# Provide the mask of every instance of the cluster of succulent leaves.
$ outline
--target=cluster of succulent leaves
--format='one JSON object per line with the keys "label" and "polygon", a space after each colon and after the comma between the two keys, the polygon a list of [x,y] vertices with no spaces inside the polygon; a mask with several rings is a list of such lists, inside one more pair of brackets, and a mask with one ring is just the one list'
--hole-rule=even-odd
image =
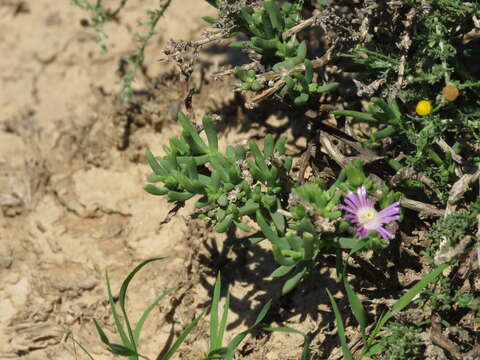
{"label": "cluster of succulent leaves", "polygon": [[[312,63],[307,57],[307,45],[305,41],[300,42],[294,34],[284,40],[283,33],[298,24],[302,19],[303,1],[293,2],[284,2],[280,7],[275,0],[263,1],[260,6],[245,6],[241,8],[235,20],[238,30],[247,36],[247,40],[235,42],[229,45],[234,48],[247,48],[262,58],[262,62],[267,71],[279,72],[291,69],[302,64],[301,71],[295,71],[285,77],[285,83],[280,92],[281,97],[287,96],[294,101],[295,105],[305,105],[312,95],[329,92],[337,88],[341,84],[335,83],[320,85],[314,79],[314,71]],[[244,90],[260,91],[263,87],[255,70],[246,70],[238,65],[235,70]],[[218,0],[207,1],[218,9],[221,5]],[[219,20],[210,18],[204,19],[214,24]]]}
{"label": "cluster of succulent leaves", "polygon": [[[224,233],[234,226],[248,233],[252,229],[243,218],[248,217],[255,222],[260,231],[238,242],[237,246],[252,245],[267,238],[272,244],[273,256],[280,266],[273,274],[274,278],[291,274],[283,289],[284,293],[289,292],[310,270],[320,251],[328,252],[340,248],[349,249],[359,244],[359,239],[348,234],[349,224],[341,218],[341,213],[337,206],[343,194],[363,186],[370,191],[381,190],[380,207],[384,208],[399,199],[400,194],[374,184],[364,173],[361,162],[351,162],[332,185],[320,179],[313,183],[301,185],[296,183],[291,173],[293,159],[285,154],[285,137],[275,142],[271,133],[265,137],[262,150],[253,140],[246,145],[227,146],[225,155],[219,151],[217,133],[212,119],[206,115],[201,122],[208,142],[205,142],[196,126],[181,112],[178,118],[183,128],[182,137],[170,138],[170,146],[164,146],[165,156],[155,157],[151,152],[147,152],[147,161],[154,172],[146,178],[152,183],[145,186],[145,190],[154,195],[167,196],[171,202],[181,202],[198,195],[195,206],[199,211],[199,216],[214,225],[215,232]],[[387,244],[375,231],[360,242],[365,249],[381,249]]]}

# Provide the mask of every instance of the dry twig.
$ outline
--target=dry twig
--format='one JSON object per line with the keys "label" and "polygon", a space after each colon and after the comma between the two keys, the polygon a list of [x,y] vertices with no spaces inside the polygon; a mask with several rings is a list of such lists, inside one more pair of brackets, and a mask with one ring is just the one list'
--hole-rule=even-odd
{"label": "dry twig", "polygon": [[447,203],[447,207],[445,212],[445,216],[447,216],[455,211],[456,207],[456,204],[460,199],[466,191],[468,191],[471,185],[480,178],[480,166],[478,166],[475,172],[466,174],[461,177],[458,181],[454,183],[450,191],[449,196]]}
{"label": "dry twig", "polygon": [[[246,103],[246,108],[253,108],[257,104],[269,97],[281,89],[285,84],[287,76],[289,76],[297,72],[305,72],[305,67],[303,63],[297,65],[290,69],[286,69],[279,71],[274,71],[262,74],[257,75],[256,79],[262,84],[266,82],[276,81],[275,83],[258,95],[255,96]],[[319,58],[312,61],[313,68],[317,68],[325,66],[330,60],[334,48],[332,45],[323,56]]]}
{"label": "dry twig", "polygon": [[401,206],[412,210],[420,212],[420,217],[424,216],[429,217],[440,217],[444,216],[446,210],[440,209],[432,205],[424,203],[414,200],[406,198],[402,198],[400,201]]}

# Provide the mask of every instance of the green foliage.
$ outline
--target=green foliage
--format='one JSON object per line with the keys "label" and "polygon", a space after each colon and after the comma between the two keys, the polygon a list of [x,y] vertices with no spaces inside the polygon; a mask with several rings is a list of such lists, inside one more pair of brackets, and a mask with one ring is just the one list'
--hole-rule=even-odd
{"label": "green foliage", "polygon": [[[285,82],[282,86],[279,94],[283,97],[287,96],[298,106],[306,105],[312,95],[317,95],[334,90],[339,87],[340,83],[318,84],[314,78],[314,66],[307,56],[308,49],[305,41],[299,41],[296,35],[285,36],[287,31],[302,21],[302,15],[303,1],[291,2],[283,2],[281,6],[275,1],[262,1],[260,6],[244,6],[240,8],[234,20],[237,29],[246,35],[247,40],[231,43],[232,48],[246,48],[263,58],[270,76],[274,73],[279,73],[290,70],[289,74],[284,78]],[[260,81],[262,75],[257,76],[254,70],[245,70],[237,66],[235,70],[237,75],[242,82],[243,90],[259,91],[264,87]],[[220,20],[208,18],[207,21],[214,24]],[[212,1],[212,5],[220,7],[219,3]],[[220,8],[220,17],[226,12]]]}
{"label": "green foliage", "polygon": [[[121,339],[122,344],[112,343],[96,320],[94,318],[94,323],[101,340],[113,354],[126,357],[130,360],[138,360],[139,358],[148,359],[147,357],[138,353],[138,348],[141,331],[145,322],[152,311],[164,297],[179,287],[177,286],[167,290],[154,301],[144,312],[133,330],[125,306],[126,296],[129,284],[138,271],[148,263],[164,259],[165,258],[151,258],[140,263],[126,278],[122,284],[118,297],[120,307],[123,317],[123,322],[118,313],[114,302],[109,279],[107,274],[106,276],[109,304],[115,322],[115,326]],[[183,331],[173,345],[171,345],[162,360],[168,360],[173,355],[189,333],[203,316],[203,312]]]}
{"label": "green foliage", "polygon": [[[480,161],[480,81],[478,40],[467,37],[477,25],[480,3],[457,0],[406,0],[402,2],[366,2],[352,6],[345,3],[331,11],[331,4],[323,0],[307,2],[302,1],[206,0],[218,10],[218,18],[204,17],[216,30],[210,34],[232,37],[241,32],[245,40],[232,43],[231,47],[244,49],[253,61],[247,66],[234,68],[244,90],[269,95],[275,94],[288,105],[314,110],[321,117],[329,107],[319,107],[319,95],[336,90],[334,104],[353,104],[347,78],[352,74],[360,92],[372,97],[366,113],[353,105],[347,110],[333,111],[333,115],[350,117],[369,126],[354,128],[354,135],[365,128],[363,145],[386,157],[372,167],[386,163],[396,172],[413,168],[419,176],[417,180],[403,179],[398,189],[442,206],[446,203],[454,181]],[[196,126],[184,114],[178,114],[183,135],[171,139],[162,156],[145,155],[153,173],[148,176],[147,192],[178,203],[194,198],[197,215],[220,233],[236,229],[249,233],[246,237],[228,245],[243,248],[267,239],[278,267],[270,276],[286,278],[281,293],[289,293],[311,272],[319,254],[334,253],[342,266],[342,252],[379,251],[388,245],[375,230],[363,238],[351,233],[351,224],[343,219],[339,206],[343,196],[362,187],[375,196],[382,210],[403,196],[369,177],[361,161],[341,163],[333,181],[318,179],[306,184],[297,183],[292,164],[294,159],[286,154],[286,138],[276,139],[269,133],[259,145],[254,141],[220,150],[215,126],[211,118],[203,117],[202,126]],[[349,306],[361,333],[363,346],[355,358],[414,359],[419,356],[422,344],[418,337],[420,328],[389,322],[393,315],[410,305],[415,297],[424,310],[442,312],[470,309],[480,316],[478,299],[453,287],[452,281],[441,272],[456,262],[454,258],[427,274],[398,300],[390,310],[378,317],[373,328],[367,327],[368,313],[346,277],[346,262],[339,274]],[[468,235],[473,235],[480,204],[478,200],[466,211],[460,211],[434,223],[424,241],[431,244],[423,254],[432,267],[436,266],[435,256],[458,245]],[[109,300],[121,344],[112,343],[96,322],[101,339],[113,353],[133,359],[146,358],[138,353],[140,331],[148,315],[165,294],[149,307],[135,328],[131,326],[125,308],[125,297],[128,285],[135,273],[151,259],[141,264],[127,277],[120,291],[119,304],[123,321],[117,312],[107,276]],[[227,292],[224,307],[220,309],[221,280],[219,275],[213,292],[210,320],[210,345],[204,359],[232,359],[234,352],[253,327],[223,344],[231,298]],[[139,48],[128,55],[129,69],[121,81],[123,100],[130,100],[133,94],[132,83],[144,59],[144,52],[160,19],[172,1],[168,0],[158,9],[148,13],[147,33],[137,37]],[[95,5],[85,0],[72,0],[75,5],[94,14],[91,22],[98,32],[102,51],[107,51],[104,22],[113,20],[128,0],[122,0],[115,11],[104,10],[99,0]],[[337,325],[340,343],[345,359],[355,359],[348,345],[342,311],[327,289]],[[310,337],[289,327],[277,327],[266,330],[298,334],[304,337],[302,360],[310,358]],[[310,26],[320,26],[326,34],[320,45],[311,39],[319,32],[299,33]],[[185,331],[167,353],[168,359],[200,319],[203,313]],[[261,322],[270,306],[269,301],[260,312],[254,326]],[[316,57],[325,44],[329,47],[325,61]],[[421,100],[430,110],[416,112],[415,105]],[[459,92],[451,96],[445,93],[445,88]],[[300,24],[311,15],[310,25]],[[329,60],[333,66],[324,67]]]}
{"label": "green foliage", "polygon": [[216,281],[212,298],[210,313],[210,341],[208,353],[202,360],[233,360],[234,353],[240,344],[245,338],[250,333],[259,325],[268,312],[271,305],[271,301],[268,301],[262,308],[252,326],[246,330],[238,334],[225,346],[223,346],[223,339],[226,329],[229,310],[230,296],[227,289],[227,294],[221,317],[219,322],[219,312],[218,314],[221,289],[221,277],[219,272]]}
{"label": "green foliage", "polygon": [[[273,277],[291,276],[284,284],[283,293],[288,293],[309,273],[318,254],[322,251],[334,251],[338,248],[352,249],[358,241],[358,237],[352,238],[337,237],[337,228],[341,214],[337,206],[342,196],[342,191],[356,191],[359,186],[364,186],[369,190],[381,190],[380,204],[382,209],[398,199],[400,195],[390,191],[386,186],[381,189],[365,176],[360,162],[351,163],[341,174],[335,183],[328,185],[323,179],[310,184],[298,185],[290,175],[293,159],[285,154],[285,138],[280,138],[276,143],[271,134],[266,135],[262,149],[253,141],[248,142],[248,147],[240,145],[227,147],[225,155],[219,151],[217,136],[212,119],[208,117],[203,117],[203,127],[207,141],[202,138],[196,128],[185,115],[179,113],[179,120],[183,128],[182,136],[170,139],[170,146],[164,146],[165,156],[157,157],[147,151],[147,159],[153,172],[148,178],[150,183],[144,189],[154,195],[167,196],[170,202],[185,201],[197,195],[201,197],[194,202],[200,217],[213,225],[216,232],[223,233],[234,227],[249,233],[250,228],[244,218],[248,217],[256,223],[262,231],[233,246],[257,243],[265,238],[271,243],[274,258],[280,266],[272,273]],[[386,246],[386,242],[373,232],[365,241],[365,249],[378,249]]]}
{"label": "green foliage", "polygon": [[120,1],[116,9],[112,11],[108,9],[102,8],[101,1],[97,1],[95,4],[91,3],[87,0],[72,0],[72,3],[76,6],[82,9],[93,13],[91,20],[93,26],[97,32],[99,37],[99,42],[101,49],[102,54],[108,52],[106,41],[108,37],[105,32],[104,27],[105,23],[114,19],[117,14],[121,11],[126,4],[128,0],[124,0]]}
{"label": "green foliage", "polygon": [[[374,328],[367,334],[363,336],[363,347],[359,355],[354,359],[359,360],[367,356],[376,355],[384,349],[382,341],[376,343],[376,338],[385,328],[386,323],[390,320],[395,313],[399,312],[411,304],[413,299],[418,296],[427,285],[433,282],[448,266],[447,264],[442,264],[426,275],[399,299],[394,303],[391,309],[379,317]],[[353,355],[348,347],[342,315],[334,298],[327,288],[327,293],[330,299],[335,318],[339,338],[343,353],[345,359],[353,360]],[[364,329],[363,320],[358,320],[365,318],[365,311],[360,301],[357,296],[353,291],[343,275],[345,285],[350,306],[356,318],[359,322],[362,330]]]}
{"label": "green foliage", "polygon": [[[148,20],[144,22],[139,22],[138,26],[144,26],[148,29],[145,35],[135,34],[135,39],[138,44],[138,48],[130,52],[126,58],[129,68],[122,77],[120,81],[121,89],[121,99],[127,102],[131,100],[133,96],[132,84],[136,76],[138,71],[144,60],[145,50],[147,45],[155,34],[155,29],[158,23],[170,5],[172,0],[167,0],[156,9],[147,11]],[[107,53],[108,49],[107,44],[107,35],[104,29],[106,22],[114,20],[126,4],[128,0],[121,0],[115,10],[106,9],[102,6],[101,1],[97,1],[94,5],[87,0],[72,0],[73,4],[82,9],[93,13],[91,21],[99,37],[99,42],[102,53]]]}
{"label": "green foliage", "polygon": [[380,141],[387,138],[398,142],[402,149],[411,149],[407,153],[403,150],[405,157],[405,165],[392,158],[388,160],[389,165],[396,171],[408,164],[421,171],[435,182],[435,193],[440,202],[445,203],[448,198],[448,192],[451,185],[458,178],[455,172],[455,163],[450,152],[444,152],[434,145],[434,141],[450,130],[451,121],[443,121],[439,115],[431,115],[419,118],[415,118],[401,113],[399,107],[395,102],[389,103],[383,99],[377,98],[372,98],[367,112],[361,112],[349,110],[341,110],[333,111],[333,115],[353,117],[356,121],[370,124],[379,130],[372,133],[364,144],[369,147],[378,146]]}
{"label": "green foliage", "polygon": [[126,60],[130,67],[126,73],[125,73],[120,81],[121,89],[121,96],[124,101],[130,101],[133,96],[132,84],[136,76],[138,71],[144,60],[145,51],[146,47],[155,34],[155,29],[158,23],[170,5],[172,0],[166,0],[160,7],[159,9],[151,10],[147,11],[148,20],[144,22],[139,23],[139,26],[143,26],[147,28],[146,34],[144,35],[135,34],[135,38],[138,44],[138,48],[130,52],[126,58]]}
{"label": "green foliage", "polygon": [[[436,254],[443,254],[455,248],[467,236],[474,236],[476,229],[476,216],[478,212],[475,208],[471,212],[464,211],[453,213],[446,217],[442,218],[435,222],[423,240],[431,244],[422,254],[427,262],[433,265]],[[434,286],[427,289],[418,301],[425,308],[433,312],[438,312],[457,311],[462,308],[467,308],[477,312],[480,310],[480,302],[472,294],[463,292],[453,287],[450,278],[442,275],[437,281]],[[451,264],[456,264],[458,259],[454,256],[450,261]],[[467,252],[475,245],[471,245],[462,251]]]}
{"label": "green foliage", "polygon": [[[108,275],[106,277],[109,301],[112,314],[114,318],[116,328],[120,336],[122,344],[112,343],[96,320],[93,321],[101,340],[113,354],[124,357],[128,357],[129,360],[148,359],[147,357],[138,353],[139,338],[143,325],[151,312],[165,296],[182,286],[177,286],[167,290],[150,305],[140,318],[138,323],[133,331],[130,324],[128,315],[125,309],[125,303],[126,293],[130,282],[139,270],[148,263],[164,259],[165,258],[151,258],[140,263],[127,277],[122,284],[118,298],[123,316],[125,327],[117,312],[110,286]],[[268,301],[261,309],[253,325],[246,330],[238,334],[229,342],[227,346],[222,346],[227,323],[230,301],[230,296],[228,292],[222,313],[220,322],[218,316],[218,312],[221,290],[221,277],[219,273],[213,291],[210,313],[210,343],[208,353],[202,360],[233,360],[234,353],[238,347],[248,334],[252,332],[265,317],[271,305],[271,301]],[[161,360],[168,360],[174,355],[187,336],[196,326],[205,313],[204,310],[199,316],[195,318],[187,328],[182,332],[174,343],[170,346]],[[87,349],[70,334],[68,334],[69,338],[77,345],[88,355],[90,359],[95,360]]]}
{"label": "green foliage", "polygon": [[[479,54],[477,41],[465,44],[465,36],[474,27],[472,16],[480,12],[479,2],[464,2],[460,0],[431,0],[423,1],[403,1],[400,7],[402,14],[416,14],[401,24],[388,24],[384,13],[379,15],[384,26],[380,25],[382,38],[373,35],[372,40],[368,45],[358,44],[339,55],[350,59],[355,65],[356,79],[368,85],[374,85],[368,93],[390,98],[389,102],[374,97],[367,113],[352,111],[335,111],[336,115],[353,116],[357,121],[370,123],[374,130],[365,144],[378,147],[381,139],[392,139],[396,144],[394,157],[401,151],[406,155],[404,162],[425,174],[435,182],[434,192],[438,201],[445,204],[450,187],[458,179],[455,173],[455,165],[450,152],[441,149],[434,144],[440,138],[456,149],[463,157],[478,161],[478,156],[468,150],[472,144],[479,145],[480,114],[479,89],[480,74],[476,65]],[[415,104],[421,100],[429,100],[433,106],[432,113],[423,117],[413,116]],[[459,95],[452,98],[445,97],[443,90],[447,85],[457,89]],[[395,116],[389,116],[389,109],[394,112]]]}
{"label": "green foliage", "polygon": [[394,322],[386,326],[382,337],[378,344],[382,356],[377,355],[373,356],[373,359],[378,360],[416,360],[421,353],[421,350],[423,343],[420,337],[419,338],[420,333],[419,329],[415,327],[402,325]]}
{"label": "green foliage", "polygon": [[442,248],[446,249],[450,249],[458,245],[461,239],[467,235],[473,235],[476,218],[476,211],[460,211],[451,214],[446,217],[440,219],[435,222],[423,240],[431,244],[422,254],[429,263],[433,265],[435,255],[439,250],[442,242]]}

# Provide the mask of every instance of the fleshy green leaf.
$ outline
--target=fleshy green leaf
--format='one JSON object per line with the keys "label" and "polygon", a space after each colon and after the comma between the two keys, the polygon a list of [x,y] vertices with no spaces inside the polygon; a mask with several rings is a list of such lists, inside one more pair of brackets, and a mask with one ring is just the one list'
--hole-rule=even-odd
{"label": "fleshy green leaf", "polygon": [[147,184],[144,188],[144,190],[153,195],[155,195],[159,196],[167,194],[169,190],[166,188],[159,188],[151,184]]}
{"label": "fleshy green leaf", "polygon": [[147,149],[146,153],[146,157],[147,161],[154,172],[156,174],[166,176],[165,171],[160,165],[157,161],[153,154],[149,151]]}
{"label": "fleshy green leaf", "polygon": [[293,290],[304,276],[307,270],[307,265],[305,262],[301,262],[298,266],[293,276],[285,282],[282,288],[282,295],[284,295],[288,293]]}
{"label": "fleshy green leaf", "polygon": [[280,10],[275,1],[265,1],[263,4],[267,12],[272,25],[274,29],[275,29],[279,32],[283,32],[284,30],[284,22]]}
{"label": "fleshy green leaf", "polygon": [[217,133],[212,118],[205,116],[203,119],[203,124],[205,133],[206,133],[210,149],[217,151],[218,151],[218,142]]}
{"label": "fleshy green leaf", "polygon": [[295,268],[295,265],[288,266],[284,266],[282,265],[276,269],[271,275],[273,278],[282,277],[286,275],[292,270]]}

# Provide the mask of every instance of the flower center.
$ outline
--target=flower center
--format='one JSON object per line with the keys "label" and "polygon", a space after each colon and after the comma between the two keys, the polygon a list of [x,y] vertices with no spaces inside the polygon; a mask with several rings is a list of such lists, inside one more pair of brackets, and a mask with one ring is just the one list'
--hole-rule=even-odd
{"label": "flower center", "polygon": [[357,215],[359,223],[364,226],[365,229],[372,230],[376,229],[380,224],[380,220],[378,214],[378,212],[374,209],[369,207],[359,208]]}

